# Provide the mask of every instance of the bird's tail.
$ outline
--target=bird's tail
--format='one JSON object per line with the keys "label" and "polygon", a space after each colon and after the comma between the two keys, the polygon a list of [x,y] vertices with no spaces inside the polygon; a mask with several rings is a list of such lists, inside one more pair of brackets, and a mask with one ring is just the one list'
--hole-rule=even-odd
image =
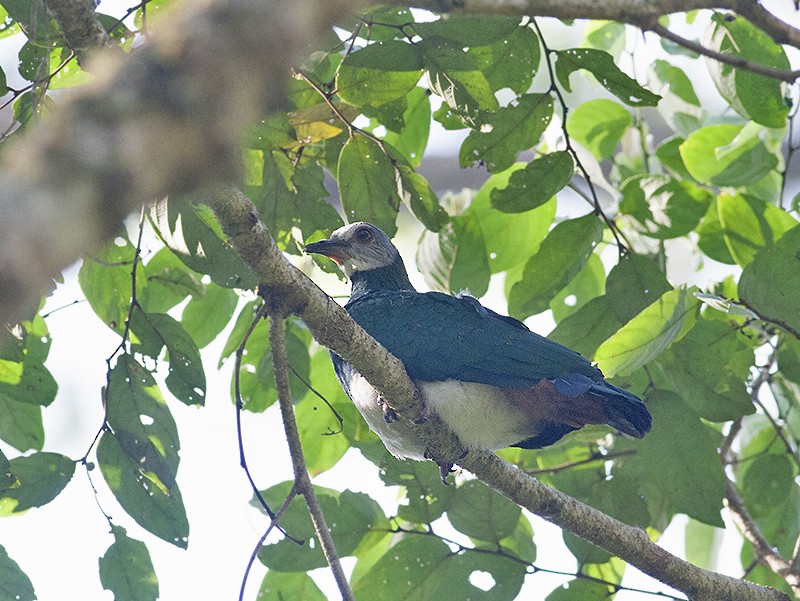
{"label": "bird's tail", "polygon": [[[581,374],[573,374],[565,378],[559,378],[553,382],[556,391],[566,396],[577,400],[582,397],[586,399],[593,399],[593,405],[599,401],[598,413],[602,413],[602,422],[615,428],[624,433],[637,438],[642,438],[651,429],[651,416],[640,398],[628,391],[602,380],[598,381]],[[596,415],[593,420],[586,423],[598,423]]]}

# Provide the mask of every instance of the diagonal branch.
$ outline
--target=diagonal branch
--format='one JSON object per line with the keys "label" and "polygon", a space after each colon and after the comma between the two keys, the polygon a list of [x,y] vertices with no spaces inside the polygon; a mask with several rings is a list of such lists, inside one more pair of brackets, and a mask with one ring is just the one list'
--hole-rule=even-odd
{"label": "diagonal branch", "polygon": [[752,545],[756,561],[764,563],[771,571],[783,578],[791,588],[795,595],[800,596],[800,575],[791,562],[785,559],[778,550],[771,545],[749,512],[742,498],[733,483],[728,479],[726,483],[725,499],[734,521],[745,539]]}
{"label": "diagonal branch", "polygon": [[[651,541],[645,531],[622,523],[601,512],[539,482],[488,452],[470,452],[466,457],[458,459],[462,450],[456,438],[432,413],[424,424],[412,426],[426,445],[431,456],[441,465],[457,460],[460,465],[515,502],[550,521],[608,551],[666,584],[684,592],[695,601],[789,601],[783,593],[744,581],[701,569],[669,553]],[[401,363],[356,325],[347,313],[286,259],[268,234],[251,202],[238,190],[221,188],[210,193],[208,201],[233,246],[259,277],[263,290],[283,308],[297,314],[306,324],[316,339],[352,364],[377,388],[404,419],[422,414],[421,402]]]}

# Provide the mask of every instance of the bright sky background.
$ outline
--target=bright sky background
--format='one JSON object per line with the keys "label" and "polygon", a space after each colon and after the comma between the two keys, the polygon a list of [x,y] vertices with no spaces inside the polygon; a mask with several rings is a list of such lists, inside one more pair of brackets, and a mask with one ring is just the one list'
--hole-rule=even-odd
{"label": "bright sky background", "polygon": [[[170,407],[180,427],[182,461],[178,476],[191,528],[189,547],[185,552],[143,531],[125,514],[108,491],[99,470],[91,472],[104,510],[134,538],[146,541],[156,569],[162,600],[199,600],[236,599],[250,551],[267,525],[266,518],[248,504],[252,495],[238,461],[234,409],[230,396],[231,365],[214,372],[227,332],[202,352],[208,375],[207,407],[196,410],[170,398]],[[52,503],[19,516],[0,520],[0,542],[31,578],[40,600],[109,601],[113,595],[101,589],[96,562],[113,540],[95,500],[84,469],[79,465],[72,481]],[[102,421],[101,388],[105,382],[106,359],[119,343],[117,336],[100,323],[85,301],[55,312],[47,321],[54,340],[47,365],[60,385],[57,399],[44,413],[46,438],[45,449],[77,458],[83,456]],[[261,489],[291,477],[291,466],[276,406],[261,415],[245,414],[244,434],[251,470]],[[364,492],[377,499],[390,515],[397,506],[397,489],[385,489],[374,466],[352,450],[336,468],[314,480],[319,485]],[[557,528],[534,517],[539,567],[566,570],[576,569]],[[76,281],[77,265],[66,272],[65,281],[46,305],[48,311],[84,299]],[[543,598],[565,578],[540,574],[529,578],[520,597],[533,601]],[[456,147],[450,133],[438,128],[432,132],[430,154],[454,156]],[[661,541],[668,550],[683,555],[683,520],[679,519]],[[416,233],[404,228],[400,245],[408,266],[413,270]],[[652,590],[666,590],[629,567],[624,584]],[[722,563],[738,576],[738,543],[733,539],[726,544]],[[22,41],[19,37],[0,44],[0,61],[11,65]],[[559,26],[558,46],[580,43],[580,33]],[[328,570],[317,570],[318,581],[333,599],[337,596]],[[265,570],[257,564],[245,597],[252,600]],[[100,11],[121,15],[128,3],[103,1]],[[634,593],[619,593],[618,601],[634,601],[653,597]],[[493,294],[487,302],[498,311],[506,309],[501,295]],[[342,291],[331,278],[318,282],[330,293]],[[706,284],[705,274],[693,274],[693,283]],[[145,242],[144,257],[156,247],[152,240]],[[549,327],[546,321],[531,326],[544,333]],[[681,282],[691,272],[669,274]],[[412,276],[420,288],[425,289],[419,274]],[[10,458],[18,453],[0,444]],[[647,51],[638,56],[647,65]],[[354,561],[345,559],[348,571]],[[9,84],[18,84],[9,73]]]}

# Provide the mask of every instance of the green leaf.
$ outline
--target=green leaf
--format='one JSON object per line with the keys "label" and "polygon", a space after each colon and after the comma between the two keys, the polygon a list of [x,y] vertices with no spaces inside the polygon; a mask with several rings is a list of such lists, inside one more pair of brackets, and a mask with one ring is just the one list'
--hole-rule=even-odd
{"label": "green leaf", "polygon": [[446,105],[456,113],[458,117],[467,123],[474,124],[480,111],[496,111],[500,106],[485,75],[479,70],[480,66],[475,57],[465,52],[463,43],[449,41],[443,38],[435,38],[424,38],[417,45],[423,54],[424,64],[427,70],[431,89],[442,98]]}
{"label": "green leaf", "polygon": [[400,178],[404,203],[408,206],[420,222],[430,231],[437,232],[443,227],[448,220],[448,216],[444,208],[440,205],[438,197],[424,177],[414,171],[410,167],[401,164],[397,166]]}
{"label": "green leaf", "polygon": [[133,344],[133,348],[157,360],[165,345],[169,355],[169,373],[166,378],[166,385],[173,395],[187,405],[203,405],[205,400],[206,380],[199,349],[192,338],[180,323],[167,314],[145,313],[140,310],[134,310],[131,320],[131,329],[139,339],[138,344]]}
{"label": "green leaf", "polygon": [[44,443],[44,432],[42,418],[42,406],[16,401],[3,394],[0,394],[0,438],[21,452],[29,450],[41,450]]}
{"label": "green leaf", "polygon": [[305,601],[326,601],[327,598],[308,574],[300,572],[284,573],[273,570],[269,570],[262,581],[257,597],[266,601],[285,601],[289,599],[301,599]]}
{"label": "green leaf", "polygon": [[611,157],[621,140],[627,128],[634,123],[631,114],[616,102],[606,99],[596,99],[582,103],[570,112],[567,119],[567,130],[570,136],[586,148],[599,160]]}
{"label": "green leaf", "polygon": [[388,486],[401,486],[405,488],[407,503],[399,505],[397,512],[399,518],[413,523],[424,524],[431,524],[442,516],[448,507],[450,498],[456,493],[455,487],[443,487],[441,481],[441,477],[436,466],[429,462],[419,462],[399,461],[386,452],[380,464],[380,478]]}
{"label": "green leaf", "polygon": [[724,186],[741,186],[760,179],[778,165],[778,158],[765,145],[760,136],[763,129],[752,124],[745,126],[726,124],[719,124],[705,127],[690,134],[679,148],[683,162],[691,175],[699,182],[711,185]]}
{"label": "green leaf", "polygon": [[720,512],[725,491],[725,475],[716,450],[720,435],[703,425],[696,414],[675,394],[664,391],[657,391],[647,396],[647,406],[653,417],[653,427],[645,443],[637,445],[637,453],[627,459],[619,471],[640,482],[640,489],[650,503],[666,503],[673,513],[684,513],[707,524],[724,527]]}
{"label": "green leaf", "polygon": [[48,503],[58,496],[69,482],[74,474],[75,462],[64,455],[51,452],[38,452],[27,456],[17,457],[9,461],[11,470],[19,482],[18,486],[0,491],[0,516],[6,516],[23,512],[33,507],[39,507]]}
{"label": "green leaf", "polygon": [[763,515],[769,512],[786,501],[793,486],[796,470],[786,455],[767,454],[754,458],[752,464],[745,473],[741,488],[742,496],[749,511],[756,517]]}
{"label": "green leaf", "polygon": [[521,318],[539,313],[547,309],[550,302],[560,290],[580,272],[602,236],[603,227],[601,221],[591,213],[582,217],[560,223],[547,235],[537,253],[530,258],[525,266],[522,279],[512,286],[508,299],[510,315]]}
{"label": "green leaf", "polygon": [[718,200],[716,197],[709,207],[705,215],[696,229],[698,236],[698,246],[705,255],[719,262],[733,266],[736,262],[731,254],[724,235],[722,225],[720,221],[718,207]]}
{"label": "green leaf", "polygon": [[567,91],[571,91],[569,80],[571,74],[578,69],[585,69],[592,73],[601,85],[624,102],[630,106],[656,106],[661,97],[644,88],[636,81],[621,71],[610,54],[602,50],[582,48],[573,48],[557,52],[556,73],[560,83]]}
{"label": "green leaf", "polygon": [[434,289],[449,293],[456,293],[466,290],[478,298],[486,293],[491,275],[486,248],[481,230],[476,228],[474,220],[454,218],[437,233],[423,232],[416,256],[417,265],[429,286]]}
{"label": "green leaf", "polygon": [[548,594],[545,601],[563,601],[596,600],[607,599],[613,594],[607,585],[590,580],[581,579],[577,579],[561,585]]}
{"label": "green leaf", "polygon": [[357,134],[349,139],[342,149],[339,159],[337,176],[343,210],[348,222],[367,221],[381,228],[390,237],[396,233],[397,229],[395,222],[399,206],[402,201],[398,193],[397,178],[397,170],[390,159],[375,141],[363,135]]}
{"label": "green leaf", "polygon": [[783,210],[769,203],[747,195],[729,192],[723,192],[718,196],[717,207],[721,229],[721,233],[733,259],[741,266],[747,265],[761,248],[772,245],[786,232],[798,224],[797,220]]}
{"label": "green leaf", "polygon": [[[377,601],[393,601],[399,598],[412,600],[437,599],[507,600],[514,601],[524,580],[525,568],[511,559],[492,554],[470,552],[455,554],[442,540],[432,537],[406,536],[393,546],[375,563],[370,571],[358,580],[353,590],[355,597]],[[488,591],[471,584],[470,578],[476,572],[487,572],[495,583]]]}
{"label": "green leaf", "polygon": [[335,408],[330,409],[325,402],[310,391],[295,407],[296,418],[307,469],[311,475],[315,476],[333,467],[350,447],[347,436],[333,411],[350,402],[342,390],[334,373],[328,352],[321,351],[314,354],[310,361],[312,386]]}
{"label": "green leaf", "polygon": [[762,249],[755,256],[752,262],[745,267],[740,278],[738,288],[740,300],[761,316],[777,320],[796,331],[800,331],[800,296],[797,285],[797,275],[800,271],[800,226],[787,231],[780,240],[773,245]]}
{"label": "green leaf", "polygon": [[230,321],[238,303],[238,296],[231,290],[210,283],[199,292],[195,293],[184,309],[180,321],[185,331],[189,333],[199,348],[203,348],[212,342],[222,331]]}
{"label": "green leaf", "polygon": [[[78,274],[78,280],[82,290],[94,312],[106,325],[119,334],[123,332],[131,301],[132,280],[131,276],[136,249],[130,242],[121,238],[117,238],[98,251],[93,257],[84,259]],[[146,281],[143,273],[137,270],[135,286],[138,294],[145,289]]]}
{"label": "green leaf", "polygon": [[561,320],[553,331],[549,334],[549,338],[578,352],[585,357],[592,358],[597,348],[620,328],[622,323],[616,319],[609,303],[608,296],[599,296],[590,300],[574,313]]}
{"label": "green leaf", "polygon": [[422,38],[440,38],[464,47],[468,47],[489,45],[505,39],[520,28],[520,20],[516,17],[485,15],[449,15],[445,14],[437,20],[412,24],[411,28]]}
{"label": "green leaf", "polygon": [[400,152],[413,168],[417,168],[421,164],[423,156],[429,137],[431,121],[431,105],[428,91],[420,87],[415,87],[405,96],[406,106],[402,114],[402,127],[399,131],[395,130],[386,123],[387,131],[383,139],[393,148]]}
{"label": "green leaf", "polygon": [[626,26],[622,23],[614,21],[591,20],[586,23],[584,42],[581,46],[607,51],[613,56],[618,58],[620,54],[624,49],[626,44]]}
{"label": "green leaf", "polygon": [[622,324],[626,323],[672,288],[663,273],[652,260],[642,255],[631,253],[622,258],[609,274],[606,283],[606,288],[610,309],[618,321]]}
{"label": "green leaf", "polygon": [[127,601],[155,601],[159,596],[158,582],[147,546],[142,542],[128,537],[125,529],[119,526],[112,526],[112,532],[115,540],[99,560],[99,573],[102,586],[114,594],[115,599]]}
{"label": "green leaf", "polygon": [[515,171],[511,176],[507,187],[493,190],[491,194],[492,206],[501,211],[511,213],[523,212],[540,206],[551,199],[558,192],[568,185],[573,176],[575,166],[571,155],[565,151],[556,151],[537,158],[526,165],[524,169]]}
{"label": "green leaf", "polygon": [[469,52],[476,59],[478,67],[485,77],[493,90],[498,91],[504,88],[509,88],[519,95],[527,92],[540,64],[541,52],[538,37],[530,27],[516,27],[512,33],[505,38],[489,45],[472,47]]}
{"label": "green leaf", "polygon": [[13,472],[9,461],[5,454],[0,449],[0,491],[5,490],[19,486],[19,481]]}
{"label": "green leaf", "polygon": [[[353,554],[365,537],[375,537],[373,530],[388,529],[388,521],[377,502],[365,494],[346,490],[342,492],[315,486],[320,505],[328,523],[340,558]],[[260,561],[270,569],[285,572],[304,572],[328,565],[318,542],[301,546],[286,538],[275,543],[263,545],[258,554]],[[281,519],[281,525],[291,535],[305,540],[314,537],[314,530],[304,502],[296,495]],[[292,483],[284,482],[261,492],[270,507],[277,508],[281,506],[289,492]]]}
{"label": "green leaf", "polygon": [[550,94],[528,94],[522,96],[514,103],[506,107],[502,107],[491,113],[482,115],[480,119],[483,124],[480,130],[472,130],[462,144],[459,153],[459,160],[461,167],[467,167],[477,161],[484,163],[489,171],[495,173],[509,168],[514,162],[518,153],[535,145],[549,124],[553,114],[553,100]]}
{"label": "green leaf", "polygon": [[558,323],[578,310],[589,301],[603,293],[606,281],[606,275],[602,260],[597,254],[591,254],[584,267],[569,284],[562,289],[553,299],[549,306],[553,314],[554,320]]}
{"label": "green leaf", "polygon": [[139,470],[167,492],[175,486],[175,478],[178,466],[180,445],[176,424],[151,374],[129,355],[121,355],[110,373],[106,414],[108,424],[120,446]]}
{"label": "green leaf", "polygon": [[716,558],[722,548],[725,533],[724,529],[714,527],[695,520],[689,519],[685,531],[685,552],[686,560],[701,568],[712,570],[716,567]]}
{"label": "green leaf", "polygon": [[97,460],[104,479],[117,500],[123,508],[140,526],[156,536],[180,548],[186,548],[188,544],[189,526],[179,488],[177,483],[167,492],[143,475],[138,461],[131,459],[111,432],[104,432],[100,439],[97,449]]}
{"label": "green leaf", "polygon": [[10,558],[4,547],[0,544],[0,600],[5,601],[35,601],[37,598],[32,583],[26,574],[22,571],[17,562]]}
{"label": "green leaf", "polygon": [[14,401],[44,406],[49,406],[55,398],[58,386],[50,371],[34,357],[27,357],[23,363],[12,361],[0,360],[0,395]]}
{"label": "green leaf", "polygon": [[449,499],[447,506],[448,519],[455,529],[473,538],[498,544],[500,540],[510,536],[516,528],[521,516],[521,509],[516,505],[478,480],[469,480],[458,487]]}
{"label": "green leaf", "polygon": [[607,340],[597,349],[594,358],[601,370],[609,377],[630,374],[653,360],[674,341],[679,339],[694,325],[699,302],[693,295],[694,289],[682,287],[665,293],[623,326],[619,331]]}
{"label": "green leaf", "polygon": [[[784,97],[785,84],[777,79],[717,61],[708,61],[709,71],[720,93],[741,116],[768,127],[779,128],[784,126],[790,109]],[[792,68],[783,48],[766,33],[743,18],[719,14],[713,14],[707,44],[710,49],[732,57],[736,57],[757,64],[787,71]]]}
{"label": "green leaf", "polygon": [[347,55],[341,63],[336,80],[337,93],[344,101],[356,106],[368,105],[377,106],[402,97],[414,88],[422,75],[422,60],[418,49],[412,44],[397,40],[390,40],[370,44],[363,48]]}
{"label": "green leaf", "polygon": [[683,162],[680,152],[680,146],[686,139],[676,136],[666,140],[657,146],[656,151],[656,156],[668,172],[679,179],[688,180],[692,177]]}
{"label": "green leaf", "polygon": [[156,204],[151,213],[153,223],[160,238],[188,267],[199,273],[208,274],[215,283],[224,287],[249,289],[257,286],[258,282],[257,278],[227,241],[210,209],[206,205],[193,204],[186,199],[169,198]]}
{"label": "green leaf", "polygon": [[137,299],[145,311],[153,313],[164,313],[181,302],[188,296],[203,289],[199,276],[185,265],[170,249],[165,247],[160,250],[145,264],[138,267],[145,272],[147,286],[142,290],[137,292]]}
{"label": "green leaf", "polygon": [[[268,336],[264,330],[257,330],[249,339],[242,358],[240,376],[240,389],[243,408],[252,412],[262,412],[277,401],[271,351]],[[309,377],[309,362],[308,349],[310,342],[310,335],[304,327],[293,321],[289,321],[286,333],[286,345],[290,365],[307,381]],[[224,352],[223,357],[229,352],[236,350],[252,318],[252,307],[246,306],[240,315]],[[293,398],[301,398],[307,390],[305,386],[294,374],[290,374],[290,386]],[[234,374],[232,389],[236,383]]]}
{"label": "green leaf", "polygon": [[663,97],[659,105],[659,110],[665,117],[675,131],[681,135],[686,136],[698,129],[705,118],[705,113],[695,92],[691,81],[683,70],[667,61],[659,59],[653,62],[652,70],[657,79],[665,85],[661,92]]}
{"label": "green leaf", "polygon": [[521,264],[538,251],[541,243],[547,234],[555,216],[556,205],[555,198],[533,210],[522,213],[510,214],[499,211],[491,206],[491,197],[496,189],[507,186],[511,175],[525,166],[521,162],[504,172],[490,176],[480,189],[464,212],[464,216],[482,231],[492,273],[499,273]]}
{"label": "green leaf", "polygon": [[669,352],[663,354],[657,359],[666,379],[692,409],[702,417],[710,421],[724,422],[736,419],[755,412],[755,408],[746,389],[745,385],[753,360],[753,350],[743,339],[738,327],[719,320],[700,319],[683,339],[673,345]]}
{"label": "green leaf", "polygon": [[662,240],[681,237],[694,230],[706,212],[713,198],[710,192],[688,181],[680,181],[665,175],[637,175],[627,180],[621,187],[623,198],[619,207],[621,212],[632,216],[642,225],[638,229],[645,235]]}

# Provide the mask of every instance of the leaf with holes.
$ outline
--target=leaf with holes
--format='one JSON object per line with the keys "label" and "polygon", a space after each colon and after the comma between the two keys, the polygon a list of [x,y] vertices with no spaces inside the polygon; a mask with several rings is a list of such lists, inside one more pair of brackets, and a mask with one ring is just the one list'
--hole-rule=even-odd
{"label": "leaf with holes", "polygon": [[602,50],[583,48],[573,48],[557,52],[556,74],[561,84],[567,91],[571,91],[569,80],[571,74],[579,69],[585,69],[592,73],[600,84],[625,103],[631,106],[656,106],[661,98],[643,87],[636,81],[621,71],[610,54]]}
{"label": "leaf with holes", "polygon": [[517,213],[527,211],[540,206],[550,200],[572,180],[575,166],[571,155],[565,151],[556,151],[537,158],[526,165],[523,169],[516,171],[511,175],[507,187],[493,190],[491,194],[492,206],[501,211],[509,213]]}
{"label": "leaf with holes", "polygon": [[343,210],[348,221],[367,221],[379,227],[390,237],[396,233],[397,229],[395,221],[402,200],[399,195],[397,170],[391,160],[377,142],[366,136],[357,133],[346,142],[339,156],[337,176]]}
{"label": "leaf with holes", "polygon": [[155,601],[159,596],[159,589],[158,582],[148,550],[145,544],[128,536],[125,529],[119,526],[112,526],[114,541],[99,560],[99,572],[101,583],[104,589],[111,591],[117,599],[128,601]]}

